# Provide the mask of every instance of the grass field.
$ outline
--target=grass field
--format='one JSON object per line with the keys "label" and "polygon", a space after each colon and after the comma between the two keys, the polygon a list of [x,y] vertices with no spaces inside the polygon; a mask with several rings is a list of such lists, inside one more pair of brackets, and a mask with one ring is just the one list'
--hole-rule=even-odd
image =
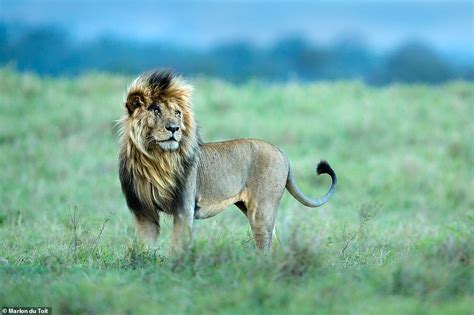
{"label": "grass field", "polygon": [[117,172],[118,143],[114,123],[123,113],[122,100],[127,85],[132,78],[94,74],[72,79],[51,79],[19,74],[9,69],[1,69],[0,78],[0,306],[52,306],[54,314],[441,314],[469,314],[474,307],[474,201],[473,186],[474,84],[458,82],[436,87],[398,85],[374,89],[357,82],[268,85],[256,81],[239,86],[208,79],[195,79],[194,107],[204,141],[251,137],[274,143],[289,156],[298,183],[308,195],[319,196],[326,192],[331,179],[315,175],[315,166],[321,158],[327,159],[338,174],[338,190],[329,203],[320,209],[305,208],[285,192],[277,219],[277,234],[281,243],[272,256],[260,256],[254,249],[247,221],[237,208],[230,208],[215,218],[196,222],[194,250],[182,260],[167,258],[171,220],[164,218],[158,251],[148,251],[135,239],[131,217],[121,193]]}

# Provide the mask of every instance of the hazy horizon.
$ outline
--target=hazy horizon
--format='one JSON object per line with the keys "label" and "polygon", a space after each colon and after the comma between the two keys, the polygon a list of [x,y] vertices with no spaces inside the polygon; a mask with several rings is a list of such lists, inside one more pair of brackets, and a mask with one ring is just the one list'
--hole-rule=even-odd
{"label": "hazy horizon", "polygon": [[144,41],[162,41],[201,48],[207,48],[224,42],[243,41],[262,46],[268,45],[283,37],[294,35],[300,36],[312,43],[324,45],[331,44],[343,38],[355,38],[378,51],[389,50],[406,41],[417,40],[431,45],[439,51],[471,58],[474,53],[473,37],[473,1],[411,1],[384,1],[375,3],[370,1],[302,2],[295,3],[274,1],[243,2],[185,1],[152,3],[147,1],[122,1],[113,5],[108,1],[43,1],[27,0],[19,1],[1,0],[0,21],[25,23],[32,26],[49,25],[60,27],[67,31],[75,40],[88,40],[105,35],[110,35],[127,40]]}

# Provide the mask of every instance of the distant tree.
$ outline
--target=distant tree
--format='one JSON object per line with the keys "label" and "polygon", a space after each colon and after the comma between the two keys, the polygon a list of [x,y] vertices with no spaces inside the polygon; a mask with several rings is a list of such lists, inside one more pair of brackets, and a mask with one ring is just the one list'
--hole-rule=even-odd
{"label": "distant tree", "polygon": [[343,39],[339,40],[332,48],[334,62],[331,66],[330,73],[331,79],[364,79],[372,70],[375,66],[378,59],[367,47],[362,40],[355,35],[350,36],[352,37],[347,36]]}
{"label": "distant tree", "polygon": [[363,78],[373,65],[374,56],[369,52],[361,41],[353,38],[349,39],[347,38],[340,41],[335,45],[331,47],[320,47],[312,45],[300,37],[294,36],[285,38],[277,42],[269,53],[270,60],[275,60],[276,65],[280,68],[282,74],[291,74],[305,80],[321,80]]}
{"label": "distant tree", "polygon": [[421,43],[409,43],[404,45],[392,53],[388,55],[385,62],[382,67],[377,70],[370,79],[371,83],[380,84],[387,84],[393,82],[400,82],[415,83],[419,82],[432,83],[439,83],[451,79],[453,74],[448,63],[443,60],[437,55],[433,49],[426,45]]}
{"label": "distant tree", "polygon": [[18,67],[22,70],[34,71],[43,74],[49,74],[56,75],[61,74],[65,70],[64,63],[69,57],[70,52],[68,48],[70,46],[66,34],[57,28],[51,27],[42,27],[33,29],[17,37],[12,39],[8,45],[9,53],[9,57],[15,60]]}
{"label": "distant tree", "polygon": [[235,81],[242,81],[251,77],[255,67],[257,66],[257,59],[254,47],[248,43],[240,41],[223,44],[216,47],[211,51],[211,56],[218,65],[214,70],[215,73],[207,73],[210,74],[216,74],[227,79]]}
{"label": "distant tree", "polygon": [[326,49],[322,49],[311,45],[304,39],[296,35],[280,39],[268,52],[267,58],[273,61],[273,65],[278,71],[276,75],[278,79],[298,78],[305,80],[315,80],[325,78],[327,74],[326,71],[328,65],[331,64],[331,52]]}

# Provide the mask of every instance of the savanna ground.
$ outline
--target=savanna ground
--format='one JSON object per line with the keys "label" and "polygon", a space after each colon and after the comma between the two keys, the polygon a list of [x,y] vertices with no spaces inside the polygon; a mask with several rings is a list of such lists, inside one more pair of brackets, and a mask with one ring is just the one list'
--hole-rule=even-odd
{"label": "savanna ground", "polygon": [[54,314],[218,314],[468,314],[474,307],[473,261],[474,257],[473,136],[474,84],[457,82],[437,87],[397,85],[383,88],[371,88],[357,82],[267,85],[256,81],[239,86],[208,79],[195,79],[194,107],[204,140],[211,141],[244,137],[260,138],[277,145],[289,156],[297,181],[308,195],[321,196],[330,184],[329,176],[315,176],[315,167],[320,158],[327,158],[339,176],[338,190],[326,206],[315,209],[305,208],[285,192],[277,219],[277,234],[281,243],[272,256],[260,256],[254,249],[246,218],[234,206],[215,218],[196,222],[194,250],[181,260],[166,257],[171,224],[169,218],[163,219],[158,251],[149,251],[135,240],[131,217],[121,193],[117,173],[117,130],[113,124],[123,114],[122,101],[126,87],[132,78],[94,74],[71,79],[51,79],[19,74],[7,68],[0,72],[0,306],[52,306]]}

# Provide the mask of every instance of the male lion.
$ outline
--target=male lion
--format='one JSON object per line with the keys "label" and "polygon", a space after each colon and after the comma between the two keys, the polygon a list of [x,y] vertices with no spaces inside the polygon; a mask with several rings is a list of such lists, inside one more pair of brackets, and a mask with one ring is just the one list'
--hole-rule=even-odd
{"label": "male lion", "polygon": [[265,251],[270,248],[277,210],[285,188],[302,204],[309,207],[317,207],[325,204],[334,193],[337,180],[334,172],[326,161],[320,161],[316,170],[318,175],[325,173],[331,176],[332,184],[326,195],[319,199],[313,199],[306,196],[300,191],[292,177],[289,162],[285,154],[273,145],[259,140],[245,139],[213,143],[202,143],[198,135],[190,101],[191,87],[168,71],[155,71],[142,74],[129,87],[125,103],[126,113],[121,122],[122,130],[119,159],[119,174],[122,188],[127,204],[134,216],[137,234],[143,239],[151,244],[155,244],[159,231],[159,213],[164,212],[173,216],[173,229],[171,247],[171,253],[178,253],[183,251],[191,244],[193,223],[194,219],[204,219],[214,216],[231,204],[235,204],[248,218],[257,248]]}

